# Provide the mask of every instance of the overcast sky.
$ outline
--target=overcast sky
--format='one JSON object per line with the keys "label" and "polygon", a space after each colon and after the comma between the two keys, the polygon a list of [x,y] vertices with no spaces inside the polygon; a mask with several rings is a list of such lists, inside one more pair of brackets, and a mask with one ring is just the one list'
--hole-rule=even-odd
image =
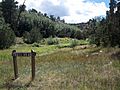
{"label": "overcast sky", "polygon": [[[42,12],[43,13],[47,13],[49,15],[55,15],[56,17],[59,16],[63,19],[64,18],[67,23],[76,23],[85,22],[92,18],[94,18],[96,16],[105,16],[106,14],[106,10],[108,10],[109,0],[26,0],[25,6],[26,4],[27,8],[28,9],[29,9],[33,8],[37,10]],[[16,0],[21,4],[22,4],[24,0]]]}

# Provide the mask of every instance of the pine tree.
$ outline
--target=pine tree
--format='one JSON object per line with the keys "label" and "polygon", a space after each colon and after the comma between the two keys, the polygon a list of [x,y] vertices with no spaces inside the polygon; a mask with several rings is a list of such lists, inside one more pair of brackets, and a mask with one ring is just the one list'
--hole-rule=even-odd
{"label": "pine tree", "polygon": [[8,24],[5,23],[4,18],[0,17],[0,49],[3,49],[8,48],[12,45],[14,44],[15,36],[14,32],[12,31]]}
{"label": "pine tree", "polygon": [[4,18],[6,23],[10,24],[12,29],[14,29],[14,26],[16,22],[17,14],[17,10],[18,6],[16,5],[19,3],[14,0],[2,0],[1,5],[1,9],[3,13],[4,14],[2,14]]}

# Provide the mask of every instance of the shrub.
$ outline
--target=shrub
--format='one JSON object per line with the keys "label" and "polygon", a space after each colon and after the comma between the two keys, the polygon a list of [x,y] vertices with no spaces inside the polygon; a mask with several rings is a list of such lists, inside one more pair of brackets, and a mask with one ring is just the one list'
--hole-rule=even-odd
{"label": "shrub", "polygon": [[41,46],[37,43],[35,43],[31,46],[34,47],[39,47]]}
{"label": "shrub", "polygon": [[36,43],[40,42],[41,38],[42,40],[42,36],[40,32],[40,31],[35,28],[31,30],[30,34],[31,38],[31,42],[33,43],[36,42]]}
{"label": "shrub", "polygon": [[16,37],[15,43],[18,44],[24,44],[23,39],[20,37]]}
{"label": "shrub", "polygon": [[8,25],[4,23],[4,19],[1,19],[0,17],[0,49],[4,49],[8,48],[13,44],[14,44],[15,39],[15,35],[13,31],[9,26],[10,25]]}
{"label": "shrub", "polygon": [[82,34],[80,30],[77,30],[74,35],[75,38],[78,39],[82,39]]}
{"label": "shrub", "polygon": [[72,48],[73,48],[78,45],[78,41],[74,39],[72,41],[71,39],[70,46]]}
{"label": "shrub", "polygon": [[40,32],[40,31],[35,28],[33,29],[29,32],[25,32],[23,36],[23,38],[24,42],[28,44],[32,44],[36,42],[36,43],[40,42],[41,38],[42,40],[42,36]]}
{"label": "shrub", "polygon": [[47,45],[54,45],[59,44],[59,41],[57,39],[50,37],[46,40]]}
{"label": "shrub", "polygon": [[30,32],[29,34],[29,32],[25,32],[23,36],[23,41],[28,44],[32,43],[31,42]]}

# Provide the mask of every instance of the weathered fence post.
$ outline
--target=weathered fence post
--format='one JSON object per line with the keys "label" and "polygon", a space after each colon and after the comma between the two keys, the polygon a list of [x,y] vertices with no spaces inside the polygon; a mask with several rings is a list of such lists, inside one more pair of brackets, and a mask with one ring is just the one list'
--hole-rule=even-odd
{"label": "weathered fence post", "polygon": [[34,80],[35,76],[35,58],[36,54],[32,49],[31,52],[31,60],[32,72],[32,80]]}
{"label": "weathered fence post", "polygon": [[19,78],[18,77],[18,71],[17,60],[17,56],[16,56],[13,54],[17,51],[15,50],[12,51],[13,60],[14,72],[15,79]]}

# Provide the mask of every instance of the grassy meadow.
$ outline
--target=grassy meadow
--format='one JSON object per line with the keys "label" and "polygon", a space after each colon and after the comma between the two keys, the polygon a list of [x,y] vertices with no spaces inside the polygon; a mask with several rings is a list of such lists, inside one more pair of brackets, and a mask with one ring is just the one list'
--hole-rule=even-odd
{"label": "grassy meadow", "polygon": [[[0,50],[0,90],[120,90],[120,49],[118,48],[106,48],[91,46],[88,42],[83,40],[79,40],[77,41],[77,45],[71,44],[72,40],[67,38],[62,39],[58,38],[59,43],[58,43],[54,45],[47,45],[45,40],[39,44],[25,45],[27,44],[17,44],[8,49],[4,50]],[[19,73],[19,77],[17,80],[13,80],[14,78],[13,69],[13,65],[11,53],[14,48],[16,51],[23,52],[30,52],[32,48],[34,50],[35,50],[37,54],[36,59],[36,75],[35,80],[31,82],[31,66],[30,57],[19,57],[17,58],[18,62]]]}

